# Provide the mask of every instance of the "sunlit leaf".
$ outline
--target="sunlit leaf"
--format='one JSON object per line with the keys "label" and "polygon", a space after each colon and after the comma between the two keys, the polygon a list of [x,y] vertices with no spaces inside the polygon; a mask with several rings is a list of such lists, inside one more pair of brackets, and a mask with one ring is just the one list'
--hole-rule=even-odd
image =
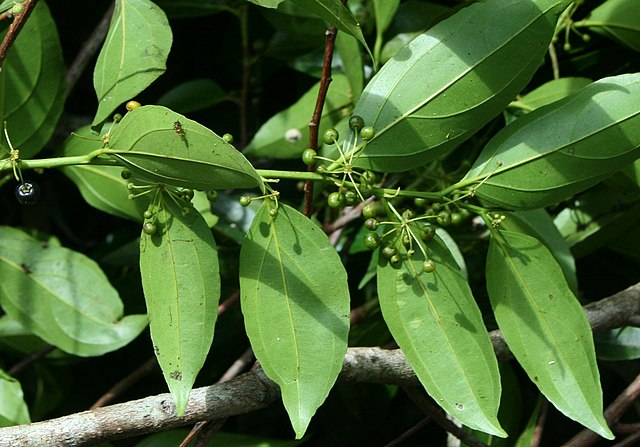
{"label": "sunlit leaf", "polygon": [[566,0],[496,0],[473,3],[417,37],[385,64],[369,83],[355,108],[354,113],[363,117],[366,124],[376,128],[376,137],[370,141],[359,159],[359,165],[386,172],[403,171],[438,158],[472,136],[478,130],[502,111],[527,84],[539,66],[553,36],[557,16],[570,2]]}
{"label": "sunlit leaf", "polygon": [[635,160],[640,154],[640,110],[637,105],[640,100],[640,74],[629,74],[602,79],[589,85],[576,94],[548,106],[537,109],[512,123],[493,137],[485,147],[476,161],[459,185],[478,184],[473,187],[477,196],[490,203],[512,209],[531,209],[552,205],[594,185]]}
{"label": "sunlit leaf", "polygon": [[241,301],[246,330],[255,354],[266,374],[280,386],[284,404],[296,434],[296,439],[303,436],[313,415],[326,398],[340,372],[346,350],[349,325],[349,295],[346,273],[338,255],[321,228],[293,208],[280,204],[275,218],[270,215],[270,209],[276,209],[272,201],[265,201],[256,216],[241,250],[240,269]]}
{"label": "sunlit leaf", "polygon": [[147,307],[154,350],[166,381],[175,400],[178,414],[183,414],[194,382],[209,352],[213,338],[220,292],[220,284],[217,248],[210,229],[202,216],[193,208],[186,211],[164,192],[161,201],[155,209],[154,218],[147,220],[156,224],[157,232],[150,235],[142,231],[140,243],[140,266],[144,293]]}
{"label": "sunlit leaf", "polygon": [[96,263],[80,253],[35,239],[21,231],[10,227],[1,227],[0,235],[0,303],[7,314],[40,338],[66,352],[80,356],[97,356],[117,349],[129,343],[146,327],[147,319],[145,315],[131,315],[123,318],[123,305],[117,292],[109,283],[105,275]]}
{"label": "sunlit leaf", "polygon": [[447,412],[468,427],[503,437],[507,435],[501,428],[497,418],[501,392],[497,361],[480,313],[467,282],[461,273],[454,259],[437,235],[429,244],[428,256],[437,264],[433,273],[425,273],[422,268],[424,257],[418,249],[411,259],[403,255],[401,267],[393,268],[382,255],[378,266],[377,281],[380,305],[386,322],[392,334],[427,391]]}
{"label": "sunlit leaf", "polygon": [[535,238],[524,234],[496,229],[491,239],[487,260],[487,287],[497,322],[511,351],[534,383],[555,407],[570,418],[579,422],[607,439],[614,438],[602,414],[602,394],[591,329],[581,306],[567,285],[561,269],[547,248]]}
{"label": "sunlit leaf", "polygon": [[165,71],[167,59],[172,42],[172,33],[164,12],[150,0],[117,0],[109,30],[94,69],[94,86],[99,103],[92,125],[94,127],[103,123],[116,108],[144,90]]}
{"label": "sunlit leaf", "polygon": [[592,11],[588,18],[581,23],[597,31],[602,30],[608,35],[625,45],[637,51],[640,51],[640,12],[637,1],[633,0],[608,0]]}

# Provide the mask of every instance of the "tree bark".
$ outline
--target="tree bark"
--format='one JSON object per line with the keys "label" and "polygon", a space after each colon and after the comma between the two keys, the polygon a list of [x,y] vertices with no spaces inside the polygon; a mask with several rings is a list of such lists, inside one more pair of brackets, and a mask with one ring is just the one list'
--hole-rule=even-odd
{"label": "tree bark", "polygon": [[[176,416],[172,397],[168,393],[100,408],[46,421],[0,429],[0,447],[44,447],[81,446],[170,429],[208,419],[217,419],[250,412],[266,407],[277,401],[280,396],[278,386],[267,377],[261,369],[257,369],[226,382],[193,390],[185,415],[181,417]],[[372,347],[361,347],[348,349],[339,380],[346,382],[384,383],[408,386],[419,386],[419,381],[400,350],[388,350]],[[640,283],[609,297],[584,307],[593,330],[606,330],[626,326],[640,326]],[[499,331],[493,331],[490,335],[499,361],[506,361],[513,357]]]}

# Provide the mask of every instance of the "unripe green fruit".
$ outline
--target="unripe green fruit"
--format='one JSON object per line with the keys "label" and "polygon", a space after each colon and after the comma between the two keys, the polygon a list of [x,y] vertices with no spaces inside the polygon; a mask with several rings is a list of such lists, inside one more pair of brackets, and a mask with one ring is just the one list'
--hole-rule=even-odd
{"label": "unripe green fruit", "polygon": [[334,128],[330,128],[325,131],[323,135],[323,140],[325,144],[329,145],[334,144],[338,141],[339,135],[338,131]]}
{"label": "unripe green fruit", "polygon": [[355,205],[358,201],[358,197],[356,193],[354,191],[350,190],[344,193],[344,197],[345,203],[346,205],[351,206]]}
{"label": "unripe green fruit", "polygon": [[338,192],[332,192],[328,197],[327,202],[330,207],[334,208],[338,208],[343,206],[344,204],[344,196],[342,193]]}
{"label": "unripe green fruit", "polygon": [[316,163],[315,157],[317,156],[317,152],[313,149],[312,148],[308,148],[303,151],[302,156],[302,161],[308,166],[312,166]]}
{"label": "unripe green fruit", "polygon": [[377,211],[377,205],[374,203],[369,203],[363,207],[362,213],[365,218],[371,218],[376,217]]}
{"label": "unripe green fruit", "polygon": [[373,171],[367,170],[362,173],[362,178],[366,184],[371,185],[375,184],[377,181],[377,176]]}
{"label": "unripe green fruit", "polygon": [[416,207],[425,208],[427,208],[426,207],[428,203],[426,199],[422,198],[415,198],[414,200],[414,204]]}
{"label": "unripe green fruit", "polygon": [[154,224],[150,222],[146,222],[143,226],[142,230],[145,234],[149,235],[153,235],[157,233],[157,226]]}
{"label": "unripe green fruit", "polygon": [[216,202],[218,199],[218,192],[214,190],[210,190],[206,192],[207,198],[210,202]]}
{"label": "unripe green fruit", "polygon": [[132,178],[132,173],[131,171],[127,169],[123,169],[121,172],[121,178],[125,179],[126,180]]}
{"label": "unripe green fruit", "polygon": [[249,206],[251,202],[251,198],[250,197],[246,195],[242,195],[239,200],[240,204],[244,207],[245,207]]}
{"label": "unripe green fruit", "polygon": [[368,230],[374,231],[378,228],[379,224],[377,220],[374,218],[369,218],[365,220],[364,225]]}
{"label": "unripe green fruit", "polygon": [[379,236],[375,233],[369,233],[365,236],[364,241],[364,243],[367,248],[372,250],[378,247],[380,242]]}
{"label": "unripe green fruit", "polygon": [[367,126],[362,128],[360,132],[360,136],[365,140],[369,140],[373,139],[375,135],[375,131],[373,127],[369,126]]}
{"label": "unripe green fruit", "polygon": [[427,273],[432,273],[434,270],[435,272],[436,265],[433,260],[425,260],[423,263],[422,267],[423,271]]}
{"label": "unripe green fruit", "polygon": [[416,213],[414,210],[410,209],[405,209],[407,210],[403,211],[402,217],[407,220],[410,220],[416,217]]}
{"label": "unripe green fruit", "polygon": [[132,100],[126,103],[125,107],[128,111],[132,111],[140,107],[141,107],[141,105],[138,101]]}
{"label": "unripe green fruit", "polygon": [[436,218],[437,223],[442,226],[447,226],[451,224],[451,215],[448,211],[442,210],[444,211],[439,212]]}
{"label": "unripe green fruit", "polygon": [[273,208],[269,210],[269,216],[273,218],[275,218],[276,217],[278,212],[277,208]]}
{"label": "unripe green fruit", "polygon": [[316,169],[316,173],[320,173],[321,174],[325,172],[326,170],[326,166],[324,165],[319,165]]}
{"label": "unripe green fruit", "polygon": [[393,256],[397,254],[397,249],[392,245],[385,245],[382,249],[382,255],[387,258],[391,258]]}
{"label": "unripe green fruit", "polygon": [[393,255],[389,260],[389,263],[395,268],[399,267],[401,264],[401,260],[400,256],[396,254],[397,255]]}
{"label": "unripe green fruit", "polygon": [[153,212],[149,210],[145,210],[143,214],[144,218],[147,219],[151,219],[153,216]]}
{"label": "unripe green fruit", "polygon": [[115,113],[113,117],[113,122],[116,123],[120,122],[122,118],[122,115],[119,113]]}
{"label": "unripe green fruit", "polygon": [[349,120],[349,127],[354,130],[357,131],[361,130],[364,126],[364,120],[361,116],[355,115],[353,115]]}
{"label": "unripe green fruit", "polygon": [[187,200],[189,201],[193,199],[194,195],[194,191],[191,189],[183,189],[181,192],[182,196]]}
{"label": "unripe green fruit", "polygon": [[421,229],[420,234],[420,238],[425,242],[427,242],[431,240],[435,235],[436,234],[435,229],[432,225],[428,224],[425,224]]}
{"label": "unripe green fruit", "polygon": [[11,12],[14,15],[20,14],[23,10],[24,9],[23,5],[19,4],[16,4],[12,7]]}
{"label": "unripe green fruit", "polygon": [[232,144],[234,140],[233,136],[229,133],[225,133],[222,137],[222,139],[226,142],[230,144]]}
{"label": "unripe green fruit", "polygon": [[459,212],[452,212],[451,215],[451,223],[454,225],[459,225],[464,220],[463,215]]}

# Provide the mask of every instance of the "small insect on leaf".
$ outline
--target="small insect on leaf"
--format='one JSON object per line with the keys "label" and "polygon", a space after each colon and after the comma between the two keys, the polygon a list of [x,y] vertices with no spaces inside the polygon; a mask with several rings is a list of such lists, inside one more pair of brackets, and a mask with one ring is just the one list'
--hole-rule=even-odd
{"label": "small insect on leaf", "polygon": [[182,125],[180,121],[175,121],[173,127],[177,135],[184,135],[184,129],[183,131]]}
{"label": "small insect on leaf", "polygon": [[29,274],[33,273],[32,272],[32,271],[28,265],[22,262],[20,266],[24,273]]}

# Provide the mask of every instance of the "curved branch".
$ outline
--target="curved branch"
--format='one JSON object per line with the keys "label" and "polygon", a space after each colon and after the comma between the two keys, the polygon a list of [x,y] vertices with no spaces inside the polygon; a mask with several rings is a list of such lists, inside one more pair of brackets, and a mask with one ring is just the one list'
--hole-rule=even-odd
{"label": "curved branch", "polygon": [[[227,382],[193,390],[186,413],[181,417],[175,416],[175,407],[171,395],[167,393],[83,412],[51,420],[0,429],[0,447],[26,447],[81,446],[170,429],[208,419],[217,419],[250,412],[269,406],[280,398],[279,389],[259,368]],[[346,354],[340,380],[347,382],[383,383],[410,386],[419,385],[419,381],[400,350],[388,350],[372,348],[350,348]],[[586,306],[585,311],[593,330],[606,330],[624,326],[640,326],[640,283],[612,296]],[[499,331],[493,331],[491,337],[498,359],[503,362],[512,357]]]}

